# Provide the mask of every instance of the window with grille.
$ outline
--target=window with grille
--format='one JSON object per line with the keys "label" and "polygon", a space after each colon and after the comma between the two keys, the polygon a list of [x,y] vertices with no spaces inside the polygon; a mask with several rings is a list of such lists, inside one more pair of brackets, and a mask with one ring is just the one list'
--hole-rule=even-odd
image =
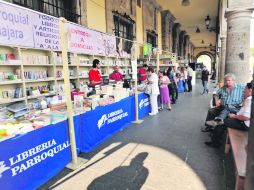
{"label": "window with grille", "polygon": [[13,3],[22,6],[47,14],[57,17],[63,17],[70,21],[74,22],[78,22],[78,17],[79,19],[80,15],[76,14],[76,11],[73,6],[74,4],[75,6],[75,1],[69,0],[13,0]]}
{"label": "window with grille", "polygon": [[[114,30],[115,36],[130,40],[132,41],[134,37],[133,35],[134,25],[134,21],[126,15],[122,15],[118,13],[114,13],[113,17],[114,21]],[[128,41],[123,41],[123,48],[126,52],[130,53],[132,45],[132,42]],[[120,40],[117,37],[117,44],[118,44]]]}
{"label": "window with grille", "polygon": [[147,43],[153,44],[152,45],[152,47],[157,47],[157,34],[155,32],[151,32],[147,31]]}

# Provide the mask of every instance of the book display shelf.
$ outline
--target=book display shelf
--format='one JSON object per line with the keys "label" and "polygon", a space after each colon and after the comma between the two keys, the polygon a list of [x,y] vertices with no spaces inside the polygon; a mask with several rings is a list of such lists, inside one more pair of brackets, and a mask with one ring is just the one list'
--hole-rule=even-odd
{"label": "book display shelf", "polygon": [[[17,47],[17,48],[5,46],[0,46],[0,107],[4,107],[8,104],[16,102],[24,102],[27,104],[35,99],[39,98],[65,94],[64,93],[64,86],[63,65],[61,52],[56,52],[45,50],[29,49]],[[108,78],[110,73],[112,73],[114,66],[119,66],[120,72],[124,75],[131,75],[131,63],[130,59],[126,58],[111,57],[80,54],[72,53],[68,53],[69,76],[72,89],[79,88],[88,84],[89,81],[88,76],[88,72],[92,67],[92,61],[98,58],[101,62],[101,74],[103,78]]]}

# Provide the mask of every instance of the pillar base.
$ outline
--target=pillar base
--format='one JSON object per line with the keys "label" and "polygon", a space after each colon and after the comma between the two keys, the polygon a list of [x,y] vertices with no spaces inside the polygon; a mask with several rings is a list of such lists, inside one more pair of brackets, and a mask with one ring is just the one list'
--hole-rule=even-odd
{"label": "pillar base", "polygon": [[71,162],[68,164],[67,164],[66,168],[73,170],[75,170],[81,167],[87,162],[88,162],[88,159],[83,158],[79,157],[77,159],[78,163],[76,164],[75,164]]}
{"label": "pillar base", "polygon": [[145,120],[135,120],[137,121],[133,121],[133,124],[140,124]]}

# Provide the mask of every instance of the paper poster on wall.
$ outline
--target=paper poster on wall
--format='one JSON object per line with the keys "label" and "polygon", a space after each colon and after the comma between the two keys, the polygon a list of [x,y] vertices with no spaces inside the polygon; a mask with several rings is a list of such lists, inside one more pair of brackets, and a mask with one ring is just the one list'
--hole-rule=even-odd
{"label": "paper poster on wall", "polygon": [[33,47],[34,43],[32,33],[32,18],[29,11],[24,11],[24,9],[13,6],[11,6],[2,2],[0,2],[0,24],[1,22],[0,29],[0,44],[7,45],[22,46],[29,47]]}
{"label": "paper poster on wall", "polygon": [[68,23],[66,26],[68,32],[69,44],[69,51],[79,53],[95,55],[110,56],[115,56],[116,48],[116,40],[114,36],[112,36],[83,27],[75,25],[75,24]]}

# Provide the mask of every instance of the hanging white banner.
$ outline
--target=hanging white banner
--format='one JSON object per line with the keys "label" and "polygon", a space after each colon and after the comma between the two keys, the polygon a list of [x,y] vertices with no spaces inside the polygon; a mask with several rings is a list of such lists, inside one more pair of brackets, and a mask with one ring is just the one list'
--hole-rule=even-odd
{"label": "hanging white banner", "polygon": [[116,54],[116,37],[112,36],[83,27],[73,24],[69,23],[65,26],[67,27],[69,43],[69,51],[78,53],[95,55],[108,56],[115,56]]}
{"label": "hanging white banner", "polygon": [[0,44],[26,47],[43,49],[48,50],[60,50],[59,41],[59,19],[54,17],[37,12],[28,10],[17,6],[0,2]]}
{"label": "hanging white banner", "polygon": [[26,11],[23,10],[23,9],[8,5],[1,2],[0,3],[0,44],[7,45],[22,46],[29,47],[33,47],[34,45],[33,37],[32,32],[32,20],[30,16],[30,12]]}
{"label": "hanging white banner", "polygon": [[33,13],[33,18],[32,22],[33,24],[33,28],[34,44],[35,48],[51,50],[56,51],[60,51],[59,32],[59,19],[48,15]]}

